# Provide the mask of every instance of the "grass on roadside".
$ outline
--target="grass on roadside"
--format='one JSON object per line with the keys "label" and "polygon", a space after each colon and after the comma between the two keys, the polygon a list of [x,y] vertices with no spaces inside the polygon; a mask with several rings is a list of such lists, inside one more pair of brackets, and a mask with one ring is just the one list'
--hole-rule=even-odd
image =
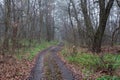
{"label": "grass on roadside", "polygon": [[[42,42],[37,44],[36,42],[36,46],[35,43],[35,42],[30,45],[34,45],[35,46],[30,47],[31,48],[26,48],[24,51],[23,49],[19,52],[21,53],[16,54],[17,58],[19,59],[23,59],[24,58],[30,60],[32,60],[35,55],[39,53],[37,52],[41,52],[39,51],[43,50],[48,47],[52,45],[56,45],[57,43],[57,41],[46,42],[44,41]],[[27,45],[29,43],[27,42],[23,43]]]}
{"label": "grass on roadside", "polygon": [[98,80],[120,80],[120,77],[115,76],[111,76],[105,75],[107,76],[103,76],[96,79]]}
{"label": "grass on roadside", "polygon": [[[104,71],[109,69],[109,67],[111,67],[110,69],[113,69],[110,71],[113,71],[113,75],[115,71],[116,73],[116,70],[120,68],[120,55],[118,54],[111,54],[107,53],[103,55],[102,60],[100,56],[96,54],[96,55],[91,53],[87,53],[79,52],[74,56],[71,56],[70,53],[68,53],[67,49],[63,48],[65,49],[62,51],[62,54],[64,57],[68,62],[77,66],[80,67],[80,68],[85,76],[88,77],[93,74],[100,71]],[[99,80],[101,80],[100,78]],[[102,80],[104,80],[103,78]]]}

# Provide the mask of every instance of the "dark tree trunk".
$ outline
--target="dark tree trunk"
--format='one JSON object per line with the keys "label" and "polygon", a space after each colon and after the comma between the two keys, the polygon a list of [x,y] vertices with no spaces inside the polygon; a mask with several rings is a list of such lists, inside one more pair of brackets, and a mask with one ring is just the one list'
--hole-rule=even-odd
{"label": "dark tree trunk", "polygon": [[119,7],[120,7],[120,0],[116,0]]}
{"label": "dark tree trunk", "polygon": [[14,54],[15,51],[16,46],[17,48],[17,33],[18,29],[17,26],[17,22],[14,26],[13,24],[13,34],[12,39],[13,43],[12,48]]}
{"label": "dark tree trunk", "polygon": [[95,52],[99,53],[101,50],[102,39],[103,37],[106,26],[107,20],[109,16],[110,12],[111,9],[113,4],[114,0],[109,0],[108,4],[107,5],[105,9],[105,1],[103,0],[99,0],[100,12],[100,19],[99,26],[94,36],[93,44],[92,48],[93,52]]}

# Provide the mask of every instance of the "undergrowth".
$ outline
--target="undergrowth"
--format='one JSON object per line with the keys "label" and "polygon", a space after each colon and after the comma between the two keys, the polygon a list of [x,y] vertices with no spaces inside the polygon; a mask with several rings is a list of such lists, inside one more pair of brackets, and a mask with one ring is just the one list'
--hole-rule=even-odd
{"label": "undergrowth", "polygon": [[[35,42],[31,43],[32,47],[26,48],[25,50],[21,49],[20,53],[17,53],[16,55],[18,59],[23,59],[24,58],[30,60],[34,59],[32,58],[36,56],[35,55],[39,53],[40,51],[45,49],[46,48],[51,46],[52,45],[56,45],[57,43],[57,41],[45,42],[47,41],[43,41],[40,43],[36,43],[35,45]],[[26,41],[26,42],[22,44],[26,45],[30,44]]]}
{"label": "undergrowth", "polygon": [[[64,48],[63,52],[62,50],[62,54],[68,62],[74,64],[79,67],[80,67],[83,73],[86,77],[88,77],[92,74],[97,73],[95,72],[100,72],[105,75],[109,75],[112,76],[117,74],[115,73],[117,69],[118,70],[120,67],[120,55],[118,54],[112,54],[108,53],[104,54],[101,56],[97,55],[99,54],[95,54],[89,53],[79,52],[74,56],[70,55],[70,54],[67,49]],[[98,79],[99,80],[110,80],[108,79],[100,79],[102,78]],[[117,79],[111,79],[114,80],[119,80]]]}
{"label": "undergrowth", "polygon": [[97,78],[97,80],[120,80],[120,77],[115,76],[111,76],[108,75],[104,76]]}

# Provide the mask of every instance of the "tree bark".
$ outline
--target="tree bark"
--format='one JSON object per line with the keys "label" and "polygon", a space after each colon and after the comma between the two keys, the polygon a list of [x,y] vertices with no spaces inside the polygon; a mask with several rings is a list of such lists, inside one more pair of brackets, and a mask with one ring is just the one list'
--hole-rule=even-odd
{"label": "tree bark", "polygon": [[10,14],[11,8],[11,4],[10,0],[5,0],[4,4],[5,2],[5,22],[4,20],[5,26],[5,31],[4,35],[5,33],[3,44],[3,49],[8,50],[9,49],[8,45],[9,47],[9,38],[8,33],[10,25]]}
{"label": "tree bark", "polygon": [[119,7],[120,7],[120,0],[116,0]]}
{"label": "tree bark", "polygon": [[84,18],[86,29],[86,38],[87,36],[86,42],[89,47],[91,46],[91,42],[93,41],[94,29],[91,21],[90,16],[88,13],[87,6],[87,0],[81,0],[81,5],[82,11]]}
{"label": "tree bark", "polygon": [[[73,43],[76,47],[76,36],[73,23],[71,16],[70,3],[68,5],[68,11],[70,22],[72,28],[73,36]],[[80,35],[79,34],[79,36],[80,36]]]}
{"label": "tree bark", "polygon": [[95,52],[99,53],[101,50],[102,39],[103,37],[106,26],[107,20],[109,16],[110,12],[111,9],[113,4],[114,0],[109,0],[108,4],[107,5],[105,9],[105,1],[103,0],[99,0],[100,13],[99,17],[100,15],[99,26],[94,36],[94,39],[92,48],[93,52]]}

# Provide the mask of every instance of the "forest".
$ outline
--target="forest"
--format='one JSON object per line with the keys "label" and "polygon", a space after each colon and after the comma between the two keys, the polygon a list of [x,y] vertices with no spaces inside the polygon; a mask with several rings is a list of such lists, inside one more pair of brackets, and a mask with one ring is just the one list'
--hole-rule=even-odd
{"label": "forest", "polygon": [[0,0],[0,80],[120,80],[120,0]]}

